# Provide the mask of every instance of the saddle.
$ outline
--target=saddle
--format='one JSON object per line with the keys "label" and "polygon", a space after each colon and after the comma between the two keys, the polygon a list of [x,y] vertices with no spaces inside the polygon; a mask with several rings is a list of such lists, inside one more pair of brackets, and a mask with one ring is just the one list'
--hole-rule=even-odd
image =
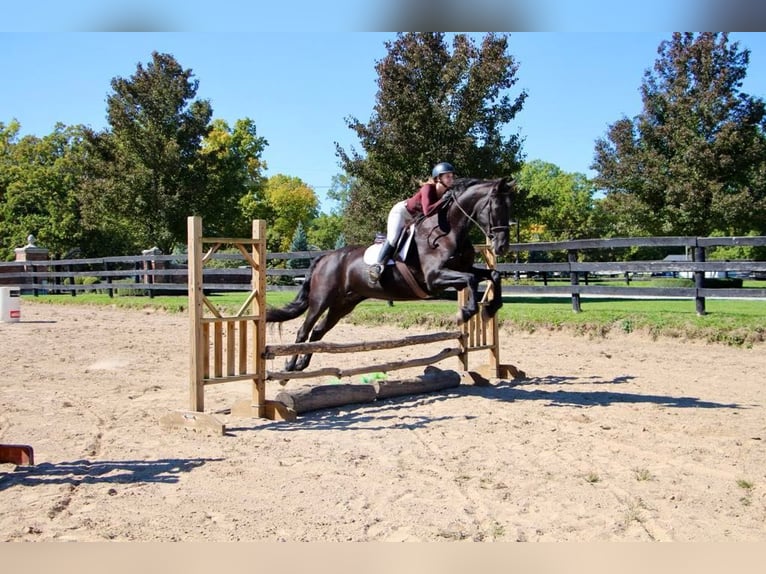
{"label": "saddle", "polygon": [[[411,247],[414,236],[414,224],[410,224],[400,236],[394,253],[399,259],[404,260]],[[367,265],[371,265],[377,262],[379,252],[386,237],[384,234],[377,234],[375,242],[366,249],[364,253],[363,260]],[[394,259],[390,258],[384,263],[387,267],[395,264]]]}
{"label": "saddle", "polygon": [[[394,258],[390,258],[385,262],[385,266],[390,266],[395,265],[415,295],[422,299],[429,298],[429,296],[417,282],[409,268],[404,262],[409,251],[413,246],[413,240],[415,232],[415,222],[404,230],[399,239],[394,253]],[[375,264],[386,235],[376,236],[376,242],[366,249],[363,258],[364,262],[368,265]]]}

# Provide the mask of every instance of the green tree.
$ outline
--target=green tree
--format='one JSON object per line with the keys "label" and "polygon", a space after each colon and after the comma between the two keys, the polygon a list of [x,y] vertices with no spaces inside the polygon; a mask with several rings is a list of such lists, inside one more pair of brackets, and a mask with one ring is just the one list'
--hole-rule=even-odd
{"label": "green tree", "polygon": [[332,177],[330,189],[327,192],[327,197],[337,203],[337,206],[330,213],[336,213],[341,215],[346,212],[350,201],[352,190],[355,184],[354,178],[345,174],[337,174]]}
{"label": "green tree", "polygon": [[83,251],[90,256],[121,255],[132,255],[155,244],[147,234],[145,225],[136,215],[133,196],[129,188],[134,180],[134,167],[128,157],[120,152],[115,138],[110,131],[96,132],[89,128],[84,128],[85,147],[80,156],[81,166],[84,176],[80,186],[79,194],[83,229],[90,239],[87,246],[83,246]]}
{"label": "green tree", "polygon": [[327,250],[334,249],[338,239],[343,233],[343,217],[338,214],[326,214],[322,213],[312,221],[308,230],[308,238],[309,244],[320,250]]}
{"label": "green tree", "polygon": [[[289,252],[309,251],[309,246],[308,237],[305,229],[302,223],[299,222],[292,239],[289,248]],[[310,259],[289,259],[287,262],[287,268],[300,269],[308,268],[310,264]]]}
{"label": "green tree", "polygon": [[719,230],[731,235],[753,231],[766,232],[766,110],[763,100],[743,93],[741,89],[749,61],[749,51],[729,42],[728,35],[719,33],[675,33],[671,40],[660,43],[653,70],[646,70],[641,88],[643,111],[633,119],[623,118],[610,126],[606,138],[597,140],[593,167],[598,173],[596,184],[605,191],[611,208],[633,221],[618,223],[627,230],[638,227],[653,235],[706,235]]}
{"label": "green tree", "polygon": [[335,250],[343,248],[347,246],[346,238],[344,233],[340,233],[336,239],[336,241],[332,249],[336,249]]}
{"label": "green tree", "polygon": [[347,124],[359,138],[364,154],[353,149],[346,151],[336,143],[336,150],[344,170],[354,180],[350,189],[345,230],[350,242],[369,242],[375,229],[384,229],[386,216],[391,204],[415,192],[419,180],[428,177],[433,165],[440,161],[449,161],[455,165],[459,175],[478,177],[509,176],[518,169],[521,144],[519,135],[504,135],[503,130],[522,108],[527,94],[523,91],[512,100],[509,91],[516,83],[518,64],[508,52],[508,35],[487,34],[478,47],[466,34],[456,34],[449,50],[443,33],[407,33],[398,35],[395,41],[386,42],[387,56],[376,64],[378,91],[372,118],[365,124],[353,117],[347,118]]}
{"label": "green tree", "polygon": [[524,164],[517,178],[517,184],[525,190],[525,197],[528,208],[522,220],[528,230],[532,225],[536,229],[543,229],[537,240],[554,241],[592,237],[595,229],[594,220],[594,187],[583,173],[566,173],[556,165],[540,160],[535,160]]}
{"label": "green tree", "polygon": [[204,181],[201,186],[209,199],[203,213],[207,233],[223,236],[250,236],[252,219],[265,219],[268,214],[263,208],[265,203],[264,188],[266,179],[262,172],[267,167],[261,156],[268,143],[266,139],[257,135],[255,123],[249,118],[236,120],[233,130],[224,120],[218,119],[213,121],[209,132],[202,142],[201,162],[204,167]]}
{"label": "green tree", "polygon": [[288,251],[292,237],[299,224],[307,228],[312,220],[316,218],[319,200],[312,188],[306,184],[299,178],[280,174],[268,178],[264,188],[265,207],[258,206],[267,214],[267,246],[269,250],[279,252]]}
{"label": "green tree", "polygon": [[[212,108],[208,100],[195,100],[198,84],[190,69],[183,69],[172,55],[152,52],[152,61],[145,66],[139,63],[135,74],[129,78],[116,77],[111,81],[112,92],[107,98],[107,117],[112,130],[110,146],[121,162],[120,178],[105,189],[108,201],[125,211],[121,214],[132,218],[145,246],[156,245],[166,252],[170,252],[175,244],[186,241],[186,217],[193,214],[210,215],[208,208],[212,202],[220,202],[205,185],[204,170],[200,164],[200,151],[203,140],[209,133]],[[114,197],[114,193],[125,195],[124,201]]]}
{"label": "green tree", "polygon": [[39,245],[47,247],[53,256],[59,256],[73,247],[80,245],[83,238],[78,197],[78,191],[81,175],[76,157],[78,147],[82,146],[82,131],[77,127],[68,128],[62,124],[57,124],[51,134],[42,138],[28,135],[18,140],[19,122],[12,122],[8,127],[0,123],[0,241],[3,251],[0,257],[10,260],[14,255],[14,248],[24,245],[29,234],[35,235]]}
{"label": "green tree", "polygon": [[16,120],[12,120],[8,125],[0,120],[0,202],[5,201],[8,186],[13,179],[16,167],[16,163],[14,157],[14,151],[17,143],[20,130],[20,123]]}

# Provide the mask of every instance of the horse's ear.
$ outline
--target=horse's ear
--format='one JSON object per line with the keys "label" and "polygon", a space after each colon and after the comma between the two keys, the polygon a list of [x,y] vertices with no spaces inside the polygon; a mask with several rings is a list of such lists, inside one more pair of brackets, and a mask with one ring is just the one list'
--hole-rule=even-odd
{"label": "horse's ear", "polygon": [[515,193],[516,189],[516,179],[510,179],[509,181],[507,177],[502,177],[499,181],[499,190],[503,193]]}

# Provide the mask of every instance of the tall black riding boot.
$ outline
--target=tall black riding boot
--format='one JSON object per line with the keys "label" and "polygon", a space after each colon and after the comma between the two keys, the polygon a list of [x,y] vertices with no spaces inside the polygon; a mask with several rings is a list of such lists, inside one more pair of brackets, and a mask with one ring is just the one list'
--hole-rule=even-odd
{"label": "tall black riding boot", "polygon": [[378,257],[377,262],[369,267],[368,273],[369,277],[369,282],[372,286],[377,283],[384,268],[386,262],[394,252],[395,247],[386,240],[381,247]]}

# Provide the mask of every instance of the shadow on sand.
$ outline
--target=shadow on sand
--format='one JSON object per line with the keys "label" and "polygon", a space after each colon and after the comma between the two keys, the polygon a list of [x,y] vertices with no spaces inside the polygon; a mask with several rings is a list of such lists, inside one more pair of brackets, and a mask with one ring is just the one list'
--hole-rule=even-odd
{"label": "shadow on sand", "polygon": [[205,463],[225,460],[221,458],[198,458],[192,459],[129,460],[121,461],[99,461],[79,460],[70,462],[48,463],[41,463],[34,466],[18,466],[15,471],[0,476],[0,491],[14,486],[34,486],[48,484],[70,484],[74,485],[102,483],[122,484],[127,483],[177,483],[181,473],[189,472]]}

